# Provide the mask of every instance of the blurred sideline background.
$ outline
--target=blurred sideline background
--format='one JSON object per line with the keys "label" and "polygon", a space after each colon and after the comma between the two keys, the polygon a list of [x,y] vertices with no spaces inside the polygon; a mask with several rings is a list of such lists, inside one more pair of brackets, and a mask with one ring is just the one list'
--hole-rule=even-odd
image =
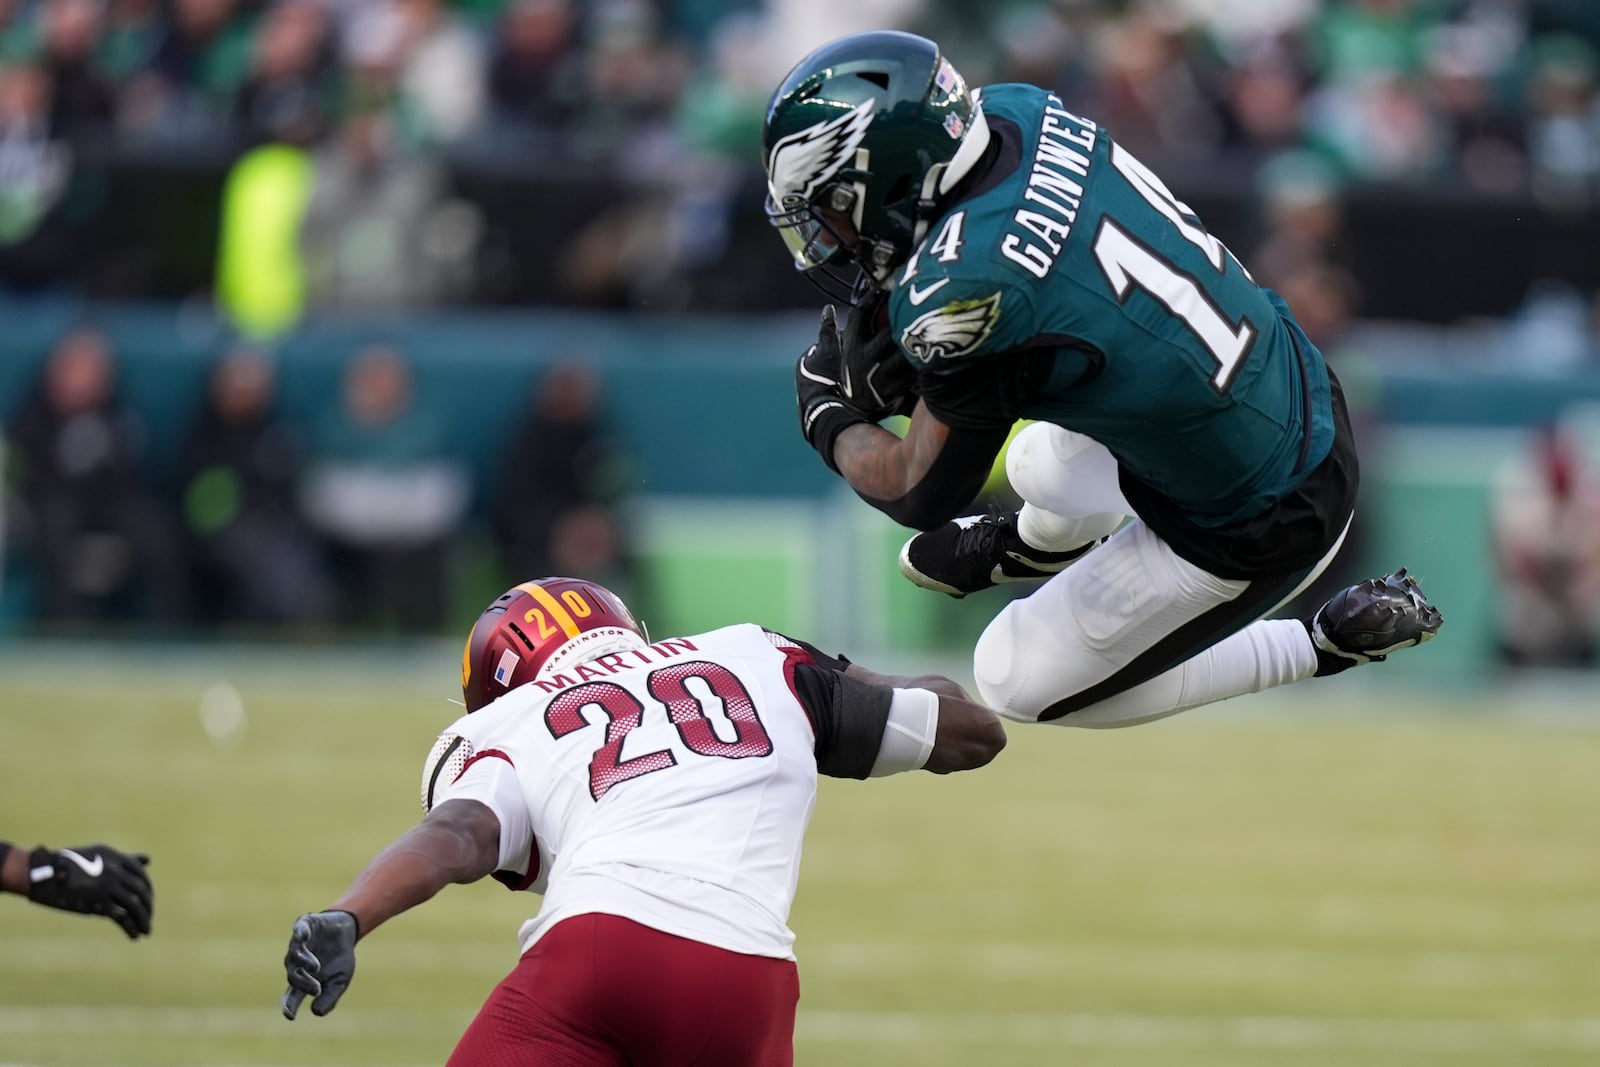
{"label": "blurred sideline background", "polygon": [[746,0],[0,0],[0,805],[10,839],[145,847],[156,855],[157,940],[123,947],[112,930],[1,899],[0,1059],[32,1064],[438,1063],[486,990],[511,964],[515,923],[535,903],[476,887],[401,921],[365,948],[355,992],[336,1017],[290,1028],[274,1015],[282,934],[415,816],[407,796],[433,734],[448,721],[460,637],[487,599],[526,576],[576,572],[616,587],[659,635],[754,619],[878,665],[967,674],[971,644],[1007,593],[954,602],[912,589],[892,563],[904,533],[839,488],[795,432],[791,364],[814,336],[819,300],[766,229],[758,139],[767,94],[807,48],[853,30],[893,26],[934,35],[972,84],[1022,79],[1051,87],[1140,156],[1293,308],[1347,385],[1365,466],[1359,525],[1327,586],[1410,565],[1449,618],[1440,640],[1385,667],[1129,732],[1014,730],[1005,766],[964,780],[824,787],[795,914],[804,986],[801,1063],[1581,1063],[1600,1055],[1594,662],[1600,566],[1600,7],[1586,0]]}

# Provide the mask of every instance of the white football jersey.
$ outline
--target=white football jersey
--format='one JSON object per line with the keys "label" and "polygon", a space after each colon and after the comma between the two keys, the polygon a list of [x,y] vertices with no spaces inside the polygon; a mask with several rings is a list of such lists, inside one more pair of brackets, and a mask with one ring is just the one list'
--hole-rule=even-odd
{"label": "white football jersey", "polygon": [[[788,916],[798,880],[802,840],[817,793],[816,733],[795,687],[794,670],[813,661],[807,648],[748,623],[614,653],[518,688],[448,728],[424,767],[424,806],[462,797],[479,801],[493,809],[501,824],[499,878],[514,888],[545,893],[543,908],[520,930],[523,952],[563,917],[596,912],[620,915],[665,932],[743,953],[793,959]],[[937,700],[921,691],[905,691],[925,697],[917,727],[930,747]],[[879,719],[866,760],[869,766],[884,728]]]}

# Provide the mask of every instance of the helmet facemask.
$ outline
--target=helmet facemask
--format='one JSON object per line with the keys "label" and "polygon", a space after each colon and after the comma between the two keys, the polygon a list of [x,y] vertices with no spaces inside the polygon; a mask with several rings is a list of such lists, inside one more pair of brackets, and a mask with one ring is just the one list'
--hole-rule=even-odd
{"label": "helmet facemask", "polygon": [[860,181],[837,181],[823,188],[817,198],[822,203],[813,203],[791,193],[780,207],[768,193],[765,213],[792,256],[796,268],[832,301],[856,304],[871,290],[884,286],[895,267],[895,250],[891,244],[847,235],[829,218],[830,213],[850,219],[852,229],[859,233],[866,186]]}

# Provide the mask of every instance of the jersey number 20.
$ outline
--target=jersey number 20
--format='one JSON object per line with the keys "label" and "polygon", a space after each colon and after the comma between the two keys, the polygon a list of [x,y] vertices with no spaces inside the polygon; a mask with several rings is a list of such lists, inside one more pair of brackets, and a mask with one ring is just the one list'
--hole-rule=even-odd
{"label": "jersey number 20", "polygon": [[[663,705],[686,748],[700,755],[733,759],[768,756],[774,748],[746,688],[733,673],[720,665],[703,660],[659,668],[647,677],[648,693]],[[591,724],[582,713],[585,708],[595,707],[606,716],[605,738],[590,761],[590,793],[596,801],[618,783],[677,765],[676,755],[666,748],[621,759],[621,749],[628,734],[641,725],[646,708],[630,691],[612,682],[594,681],[562,691],[548,706],[544,719],[553,737],[560,739]],[[722,704],[734,735],[728,742],[718,736],[702,701],[686,685],[690,678],[699,679]]]}
{"label": "jersey number 20", "polygon": [[[1145,291],[1186,324],[1207,349],[1217,366],[1210,379],[1218,392],[1226,392],[1255,339],[1256,328],[1248,319],[1232,324],[1197,279],[1131,235],[1109,216],[1105,216],[1091,246],[1101,269],[1119,301],[1125,302],[1136,287]],[[1220,241],[1198,225],[1187,206],[1176,200],[1161,179],[1119,145],[1111,145],[1110,162],[1139,194],[1176,227],[1182,236],[1201,250],[1219,274],[1225,271],[1231,254]]]}

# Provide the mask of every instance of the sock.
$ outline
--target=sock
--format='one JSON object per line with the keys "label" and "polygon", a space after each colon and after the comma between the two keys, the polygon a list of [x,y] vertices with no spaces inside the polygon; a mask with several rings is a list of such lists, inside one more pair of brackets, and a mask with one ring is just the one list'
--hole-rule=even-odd
{"label": "sock", "polygon": [[1302,680],[1313,675],[1320,665],[1320,657],[1313,657],[1314,648],[1297,620],[1259,620],[1155,678],[1054,721],[1056,725],[1093,728],[1119,728],[1153,721],[1188,709]]}

